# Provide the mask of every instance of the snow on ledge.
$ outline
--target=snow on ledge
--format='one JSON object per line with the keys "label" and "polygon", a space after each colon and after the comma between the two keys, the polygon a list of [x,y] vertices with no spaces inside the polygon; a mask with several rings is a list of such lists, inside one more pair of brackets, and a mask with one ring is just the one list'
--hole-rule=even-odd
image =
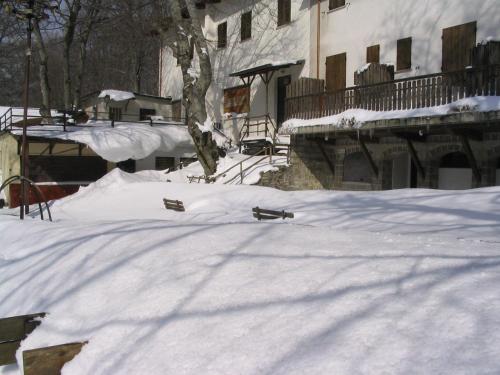
{"label": "snow on ledge", "polygon": [[286,135],[295,134],[299,128],[327,125],[337,129],[360,129],[366,122],[383,120],[413,118],[448,115],[457,113],[470,112],[487,112],[500,110],[500,96],[478,96],[474,97],[461,99],[450,104],[433,107],[421,108],[405,110],[383,111],[373,111],[362,109],[350,109],[339,114],[320,118],[307,120],[299,119],[292,119],[285,121],[280,129],[280,134]]}
{"label": "snow on ledge", "polygon": [[102,90],[98,97],[100,98],[104,98],[108,97],[115,102],[124,101],[135,99],[135,95],[131,92],[116,90]]}

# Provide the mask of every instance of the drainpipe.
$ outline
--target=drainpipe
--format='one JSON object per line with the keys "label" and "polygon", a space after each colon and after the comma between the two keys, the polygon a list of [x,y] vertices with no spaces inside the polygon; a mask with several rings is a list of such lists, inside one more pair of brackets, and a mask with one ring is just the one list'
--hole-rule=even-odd
{"label": "drainpipe", "polygon": [[321,17],[321,0],[317,0],[317,33],[316,60],[316,78],[319,79],[320,77],[320,72],[319,74],[320,66],[320,37]]}

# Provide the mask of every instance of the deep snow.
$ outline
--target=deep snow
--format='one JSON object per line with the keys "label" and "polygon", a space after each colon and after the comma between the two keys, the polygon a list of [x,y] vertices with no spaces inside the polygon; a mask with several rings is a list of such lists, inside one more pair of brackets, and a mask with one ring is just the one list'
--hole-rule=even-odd
{"label": "deep snow", "polygon": [[[156,172],[143,172],[132,175],[116,171],[78,193],[53,204],[54,223],[29,220],[22,222],[7,214],[0,215],[0,317],[43,311],[50,312],[39,328],[23,342],[21,350],[88,339],[89,343],[63,370],[63,374],[471,374],[495,374],[500,372],[500,187],[465,191],[406,190],[382,192],[283,192],[261,187],[171,183],[162,181],[166,176]],[[293,220],[260,223],[251,217],[251,207],[286,209],[297,214]],[[161,198],[183,199],[187,211],[183,213],[164,210]]]}

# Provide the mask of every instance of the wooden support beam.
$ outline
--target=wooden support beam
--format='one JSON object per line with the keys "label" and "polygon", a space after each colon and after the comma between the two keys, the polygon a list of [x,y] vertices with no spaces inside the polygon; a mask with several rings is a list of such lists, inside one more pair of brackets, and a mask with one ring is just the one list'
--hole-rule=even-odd
{"label": "wooden support beam", "polygon": [[316,144],[317,144],[319,149],[329,168],[333,175],[335,176],[335,167],[331,160],[330,159],[323,146],[322,140],[316,139]]}
{"label": "wooden support beam", "polygon": [[83,342],[81,343],[73,343],[24,351],[23,353],[24,375],[59,375],[64,365],[75,357],[80,352],[82,348],[87,342]]}
{"label": "wooden support beam", "polygon": [[418,173],[421,178],[421,179],[425,179],[425,171],[421,163],[415,148],[412,142],[408,137],[406,141],[409,153],[417,169]]}
{"label": "wooden support beam", "polygon": [[378,169],[369,151],[366,146],[365,142],[362,137],[359,140],[359,144],[364,155],[370,165],[373,174],[377,179],[378,177]]}
{"label": "wooden support beam", "polygon": [[473,172],[476,182],[480,183],[481,181],[481,173],[479,168],[475,157],[473,153],[470,145],[469,140],[465,135],[462,134],[458,136],[460,140],[465,154],[468,160]]}

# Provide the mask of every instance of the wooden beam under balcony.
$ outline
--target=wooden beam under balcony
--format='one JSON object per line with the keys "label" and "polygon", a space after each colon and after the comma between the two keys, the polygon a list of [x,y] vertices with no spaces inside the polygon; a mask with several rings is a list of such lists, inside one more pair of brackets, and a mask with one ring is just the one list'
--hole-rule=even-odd
{"label": "wooden beam under balcony", "polygon": [[472,169],[474,177],[477,183],[481,183],[481,173],[479,168],[475,157],[471,147],[470,145],[469,138],[465,135],[461,134],[463,135],[459,135],[459,138],[462,144],[462,147]]}
{"label": "wooden beam under balcony", "polygon": [[415,148],[410,138],[407,138],[406,141],[409,153],[417,169],[417,171],[421,179],[425,179],[425,171],[419,158]]}
{"label": "wooden beam under balcony", "polygon": [[372,172],[375,177],[378,178],[378,174],[379,174],[378,168],[375,163],[367,147],[363,138],[359,138],[359,144],[362,151],[364,155],[370,166]]}
{"label": "wooden beam under balcony", "polygon": [[335,167],[333,163],[329,157],[326,151],[323,146],[323,141],[319,139],[316,139],[315,141],[318,146],[319,149],[329,168],[332,173],[332,175],[335,175]]}

